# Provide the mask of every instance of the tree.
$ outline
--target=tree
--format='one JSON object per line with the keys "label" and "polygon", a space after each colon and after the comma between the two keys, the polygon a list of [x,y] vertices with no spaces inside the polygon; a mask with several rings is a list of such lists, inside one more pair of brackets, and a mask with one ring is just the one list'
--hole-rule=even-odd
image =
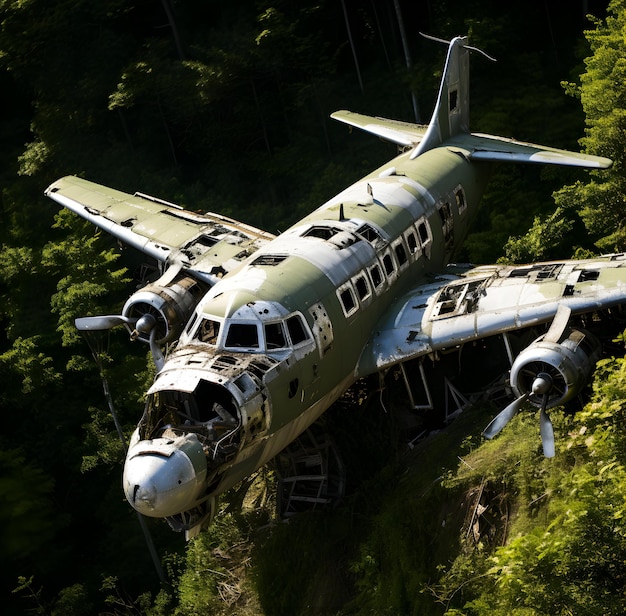
{"label": "tree", "polygon": [[[602,252],[618,252],[626,249],[626,224],[624,216],[626,201],[626,49],[622,32],[626,26],[626,3],[622,0],[611,0],[608,9],[608,15],[605,21],[594,19],[594,29],[584,32],[593,53],[585,60],[586,72],[580,76],[580,84],[564,83],[567,92],[580,99],[586,116],[586,135],[580,142],[586,152],[611,158],[614,164],[609,170],[592,172],[590,182],[578,181],[559,190],[553,195],[557,206],[570,213],[570,218],[579,214],[592,241]],[[536,235],[532,230],[528,236]]]}

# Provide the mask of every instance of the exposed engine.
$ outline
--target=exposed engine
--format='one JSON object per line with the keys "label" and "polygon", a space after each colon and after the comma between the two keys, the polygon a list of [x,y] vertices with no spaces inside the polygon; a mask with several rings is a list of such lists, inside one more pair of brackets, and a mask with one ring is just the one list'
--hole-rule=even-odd
{"label": "exposed engine", "polygon": [[[161,278],[147,285],[132,295],[125,304],[121,314],[132,322],[136,321],[138,326],[127,325],[133,337],[148,343],[152,327],[156,328],[155,339],[156,344],[160,345],[168,343],[177,338],[190,317],[194,309],[207,290],[206,286],[194,278],[178,273],[173,274],[168,269]],[[140,326],[140,318],[149,315],[155,319],[155,324],[149,328]]]}
{"label": "exposed engine", "polygon": [[[601,354],[601,343],[592,333],[580,328],[566,327],[557,342],[545,334],[538,338],[518,355],[511,368],[510,383],[518,396],[527,395],[527,401],[540,408],[544,403],[544,395],[548,396],[545,408],[549,408],[566,403],[579,394],[583,387],[588,382],[595,365]],[[551,379],[551,386],[547,394],[533,392],[533,383],[539,374],[548,375]]]}

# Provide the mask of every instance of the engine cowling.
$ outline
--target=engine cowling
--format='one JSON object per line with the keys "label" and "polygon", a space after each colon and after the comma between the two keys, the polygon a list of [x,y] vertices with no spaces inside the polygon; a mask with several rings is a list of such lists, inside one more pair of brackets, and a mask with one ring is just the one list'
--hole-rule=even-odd
{"label": "engine cowling", "polygon": [[[189,276],[179,274],[172,278],[167,272],[156,281],[148,284],[130,297],[125,304],[122,311],[123,317],[140,318],[145,315],[152,315],[156,321],[156,331],[155,340],[158,345],[166,344],[177,338],[190,317],[194,309],[206,291],[206,286]],[[134,331],[129,327],[135,337],[145,342],[149,342],[150,334],[142,331]]]}
{"label": "engine cowling", "polygon": [[558,342],[545,340],[545,335],[538,338],[519,354],[512,365],[510,377],[511,385],[518,396],[528,395],[527,400],[537,407],[541,407],[545,396],[532,392],[532,384],[540,373],[548,374],[552,380],[552,385],[548,394],[547,408],[565,404],[577,395],[588,381],[596,363],[601,356],[601,345],[597,338],[583,328],[567,327]]}

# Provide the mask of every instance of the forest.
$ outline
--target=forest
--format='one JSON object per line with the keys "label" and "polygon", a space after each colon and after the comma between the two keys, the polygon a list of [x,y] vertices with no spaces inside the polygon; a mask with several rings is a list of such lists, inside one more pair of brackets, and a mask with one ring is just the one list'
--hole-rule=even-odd
{"label": "forest", "polygon": [[[421,446],[408,451],[402,429],[387,410],[407,404],[390,382],[383,400],[359,384],[325,414],[322,421],[340,446],[348,471],[348,494],[337,509],[304,513],[284,523],[276,519],[272,465],[222,499],[220,514],[209,530],[188,543],[159,520],[147,520],[163,571],[157,575],[135,513],[124,499],[120,483],[124,449],[110,415],[99,372],[106,374],[124,436],[129,437],[142,412],[142,397],[154,375],[147,351],[117,331],[93,339],[100,367],[73,322],[78,315],[115,314],[135,287],[140,259],[44,197],[43,190],[58,177],[73,174],[132,193],[139,190],[196,211],[218,212],[276,233],[397,153],[394,146],[346,129],[328,117],[339,108],[423,124],[429,120],[444,59],[444,48],[419,36],[420,31],[445,39],[464,34],[498,62],[472,57],[472,130],[610,157],[615,165],[605,172],[506,165],[496,171],[459,261],[481,263],[577,258],[626,250],[626,0],[569,2],[472,0],[238,0],[1,0],[0,5],[0,89],[4,93],[0,127],[0,411],[0,512],[2,613],[82,616],[96,614],[294,614],[623,614],[626,610],[626,366],[622,338],[598,365],[588,402],[578,414],[552,413],[558,440],[555,460],[542,458],[534,418],[522,412],[499,438],[485,443],[480,434],[494,408],[475,408]],[[499,511],[489,532],[475,531],[468,513],[485,494]]]}

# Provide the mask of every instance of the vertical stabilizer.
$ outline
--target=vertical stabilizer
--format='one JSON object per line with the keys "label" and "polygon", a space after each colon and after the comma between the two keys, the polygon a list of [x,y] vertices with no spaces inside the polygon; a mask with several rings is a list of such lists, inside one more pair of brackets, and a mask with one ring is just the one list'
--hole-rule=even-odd
{"label": "vertical stabilizer", "polygon": [[464,132],[469,132],[469,50],[467,37],[456,37],[450,41],[442,79],[435,108],[425,136],[411,155],[412,159],[437,146],[451,137]]}

